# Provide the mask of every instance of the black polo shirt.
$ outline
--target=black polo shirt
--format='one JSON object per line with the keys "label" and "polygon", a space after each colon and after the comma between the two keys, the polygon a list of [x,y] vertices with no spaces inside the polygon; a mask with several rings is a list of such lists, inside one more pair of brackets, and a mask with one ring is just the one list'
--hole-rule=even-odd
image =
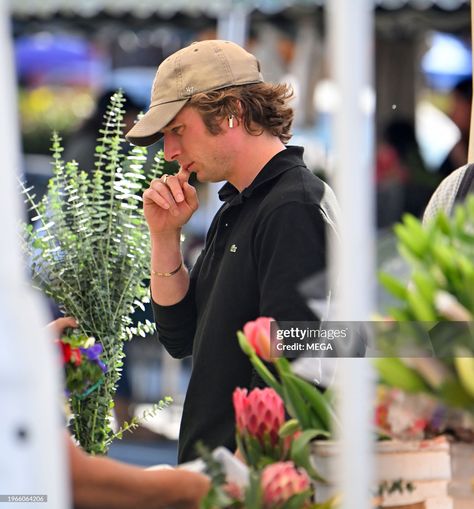
{"label": "black polo shirt", "polygon": [[189,292],[181,302],[172,306],[160,306],[154,303],[154,311],[160,340],[172,357],[181,358],[192,355],[193,368],[184,406],[179,443],[179,462],[188,461],[196,456],[194,448],[196,441],[201,440],[211,448],[223,445],[233,450],[235,446],[235,435],[232,393],[236,387],[252,387],[252,368],[247,358],[240,350],[236,335],[246,322],[262,316],[269,316],[281,321],[316,320],[297,288],[299,284],[313,274],[324,271],[326,264],[326,224],[330,215],[323,204],[325,195],[331,192],[329,188],[308,170],[302,159],[303,149],[299,147],[288,147],[271,159],[260,172],[250,186],[240,192],[227,182],[218,194],[224,203],[214,218],[207,235],[205,247],[191,272]]}

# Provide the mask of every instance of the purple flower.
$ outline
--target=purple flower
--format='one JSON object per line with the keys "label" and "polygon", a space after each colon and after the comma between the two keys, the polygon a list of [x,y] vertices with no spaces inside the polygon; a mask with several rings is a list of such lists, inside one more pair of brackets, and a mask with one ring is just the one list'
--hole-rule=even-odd
{"label": "purple flower", "polygon": [[100,360],[100,356],[103,352],[103,348],[101,344],[95,344],[87,348],[80,347],[81,352],[86,355],[89,360],[95,363],[99,366],[104,374],[107,370],[106,365]]}
{"label": "purple flower", "polygon": [[82,347],[80,348],[81,352],[87,356],[89,360],[94,361],[98,361],[99,357],[103,350],[102,345],[98,344],[95,344],[88,348],[84,348]]}
{"label": "purple flower", "polygon": [[446,409],[441,405],[437,406],[431,418],[431,422],[430,423],[431,427],[435,430],[439,430],[441,429],[446,417]]}
{"label": "purple flower", "polygon": [[103,373],[107,372],[107,367],[102,361],[98,360],[97,359],[97,363],[101,369]]}

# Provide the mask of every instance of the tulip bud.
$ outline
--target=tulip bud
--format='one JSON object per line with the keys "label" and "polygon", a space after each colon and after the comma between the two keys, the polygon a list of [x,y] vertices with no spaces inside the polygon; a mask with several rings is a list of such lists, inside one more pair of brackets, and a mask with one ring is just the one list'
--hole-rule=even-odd
{"label": "tulip bud", "polygon": [[271,360],[270,339],[270,326],[273,319],[268,317],[261,317],[256,320],[248,322],[244,325],[243,331],[250,344],[253,348],[259,357],[268,362]]}

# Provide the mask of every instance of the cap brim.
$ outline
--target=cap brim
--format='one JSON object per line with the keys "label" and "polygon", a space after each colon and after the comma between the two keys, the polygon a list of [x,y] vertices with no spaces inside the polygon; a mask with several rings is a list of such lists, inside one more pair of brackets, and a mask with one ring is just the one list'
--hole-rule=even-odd
{"label": "cap brim", "polygon": [[162,129],[173,120],[173,119],[189,100],[189,98],[184,99],[157,105],[150,108],[147,112],[124,137],[131,143],[138,146],[148,146],[158,141],[163,136]]}

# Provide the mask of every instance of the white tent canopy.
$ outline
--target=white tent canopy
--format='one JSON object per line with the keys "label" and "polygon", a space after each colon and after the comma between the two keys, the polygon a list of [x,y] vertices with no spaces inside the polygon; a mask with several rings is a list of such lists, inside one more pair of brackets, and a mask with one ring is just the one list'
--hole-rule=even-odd
{"label": "white tent canopy", "polygon": [[[130,13],[142,17],[157,13],[164,16],[173,14],[177,12],[217,14],[240,7],[249,10],[255,9],[267,13],[277,12],[293,6],[317,7],[326,4],[325,0],[209,0],[205,2],[199,0],[83,0],[79,2],[72,0],[10,0],[11,11],[14,15],[33,16],[50,16],[56,14],[71,14],[91,17],[101,12],[105,12],[115,15]],[[408,7],[420,10],[425,10],[435,6],[446,11],[455,10],[464,5],[469,5],[469,0],[372,0],[375,7],[382,7],[386,9],[397,9]]]}

